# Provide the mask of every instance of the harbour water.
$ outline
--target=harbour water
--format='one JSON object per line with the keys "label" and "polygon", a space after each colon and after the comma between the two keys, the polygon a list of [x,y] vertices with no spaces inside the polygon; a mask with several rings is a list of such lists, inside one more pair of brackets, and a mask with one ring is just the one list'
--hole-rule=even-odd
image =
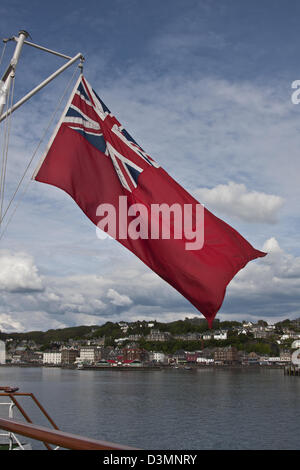
{"label": "harbour water", "polygon": [[[133,372],[77,370],[39,367],[35,368],[0,367],[0,385],[19,386],[20,391],[34,393],[49,413],[61,430],[144,449],[279,449],[300,449],[300,377],[285,376],[282,369],[253,368],[241,369],[199,369],[195,371],[181,369]],[[25,397],[21,403],[35,422],[42,425],[47,423]],[[43,448],[33,441],[33,448]],[[5,411],[0,409],[1,417]]]}

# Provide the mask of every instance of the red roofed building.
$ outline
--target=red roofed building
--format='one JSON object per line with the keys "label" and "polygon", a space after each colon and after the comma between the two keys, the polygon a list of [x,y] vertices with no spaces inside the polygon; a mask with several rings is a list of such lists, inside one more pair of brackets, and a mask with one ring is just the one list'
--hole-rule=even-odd
{"label": "red roofed building", "polygon": [[136,359],[143,362],[147,361],[149,356],[147,351],[143,349],[139,348],[124,348],[123,351],[123,363],[127,363],[136,360]]}

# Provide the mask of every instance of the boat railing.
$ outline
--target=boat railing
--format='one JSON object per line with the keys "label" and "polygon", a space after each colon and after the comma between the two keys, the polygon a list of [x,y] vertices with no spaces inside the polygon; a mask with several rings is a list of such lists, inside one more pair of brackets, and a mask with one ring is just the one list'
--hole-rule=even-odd
{"label": "boat railing", "polygon": [[[25,448],[16,435],[19,435],[42,442],[47,450],[57,450],[61,448],[75,450],[133,450],[133,448],[112,443],[105,441],[97,440],[74,434],[72,434],[61,431],[33,393],[24,393],[18,392],[18,388],[4,387],[0,387],[0,397],[8,397],[9,401],[4,402],[0,404],[9,406],[9,419],[0,418],[0,429],[7,432],[0,435],[9,437],[9,450],[14,450],[13,443],[17,444],[19,450],[25,450]],[[40,410],[52,427],[47,427],[34,424],[19,401],[19,397],[28,397],[32,399],[35,404]],[[26,422],[16,421],[13,416],[13,410],[14,406],[18,409]],[[53,448],[51,444],[57,446]]]}
{"label": "boat railing", "polygon": [[[21,404],[19,400],[20,397],[29,397],[40,410],[44,416],[54,429],[58,430],[58,427],[42,405],[33,393],[24,393],[18,392],[19,388],[5,387],[0,387],[0,397],[8,397],[9,401],[0,403],[3,405],[7,405],[9,408],[9,417],[11,421],[13,418],[13,410],[15,406],[27,422],[32,424],[32,420]],[[13,432],[9,432],[8,436],[10,443],[10,448],[13,440],[20,445],[16,437]],[[45,447],[49,450],[52,450],[48,443],[44,442]],[[22,444],[20,447],[23,448]]]}
{"label": "boat railing", "polygon": [[[60,448],[74,450],[138,450],[131,447],[93,439],[78,435],[64,432],[59,430],[52,429],[42,426],[36,425],[29,423],[25,423],[14,420],[9,420],[0,418],[0,428],[6,430],[15,434],[19,434],[26,437],[58,446]],[[49,450],[54,450],[51,446]]]}

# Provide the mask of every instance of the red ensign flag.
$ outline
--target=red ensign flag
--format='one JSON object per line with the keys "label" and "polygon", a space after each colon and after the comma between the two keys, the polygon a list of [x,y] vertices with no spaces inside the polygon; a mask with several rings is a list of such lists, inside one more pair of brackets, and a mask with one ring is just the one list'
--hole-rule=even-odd
{"label": "red ensign flag", "polygon": [[210,327],[217,312],[221,307],[227,286],[236,273],[250,261],[266,254],[255,249],[234,229],[207,210],[164,171],[132,138],[116,119],[84,78],[80,75],[61,119],[49,144],[48,149],[33,177],[35,180],[53,185],[66,191],[75,201],[92,222],[105,230],[138,257],[151,269],[176,289],[206,317]]}

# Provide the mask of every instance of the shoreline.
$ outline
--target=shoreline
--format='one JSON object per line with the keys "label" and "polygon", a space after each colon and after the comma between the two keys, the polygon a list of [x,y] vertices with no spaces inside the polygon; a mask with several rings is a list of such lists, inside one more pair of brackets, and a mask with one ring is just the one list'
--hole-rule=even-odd
{"label": "shoreline", "polygon": [[180,365],[176,367],[162,364],[157,366],[140,366],[136,367],[132,366],[98,366],[88,365],[78,368],[73,365],[37,364],[23,363],[24,364],[0,364],[0,367],[39,368],[55,368],[81,371],[82,370],[94,370],[101,371],[106,370],[113,371],[111,370],[120,371],[159,371],[168,370],[192,372],[194,371],[211,369],[220,370],[230,370],[234,369],[243,370],[266,369],[280,369],[284,370],[285,368],[290,366],[290,364],[280,365],[266,365],[252,364],[250,365],[234,364],[200,365],[186,365],[184,366]]}

